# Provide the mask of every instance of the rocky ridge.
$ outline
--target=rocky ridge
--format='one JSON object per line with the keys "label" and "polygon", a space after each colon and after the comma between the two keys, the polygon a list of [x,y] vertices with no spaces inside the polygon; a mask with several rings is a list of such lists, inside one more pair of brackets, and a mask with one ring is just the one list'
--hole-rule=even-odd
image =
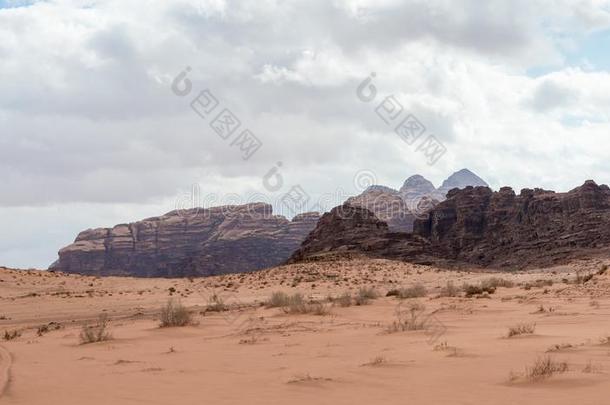
{"label": "rocky ridge", "polygon": [[290,221],[284,217],[273,215],[271,205],[260,203],[238,206],[229,206],[171,212],[164,215],[133,223],[117,225],[112,228],[91,229],[81,232],[73,243],[59,251],[59,260],[50,267],[62,272],[104,276],[115,275],[146,277],[171,277],[202,276],[253,271],[277,265],[286,260],[315,226],[319,218],[319,213],[309,213],[298,215]]}
{"label": "rocky ridge", "polygon": [[[396,233],[371,218],[372,212],[361,207],[342,207],[325,215],[297,252],[292,256],[291,261],[310,260],[319,256],[346,252],[357,253],[374,257],[391,258],[417,262],[435,262],[439,264],[462,264],[504,268],[524,268],[536,266],[549,266],[610,249],[610,188],[605,185],[598,186],[594,181],[587,181],[584,185],[564,194],[540,189],[525,189],[518,195],[508,186],[495,193],[487,187],[468,187],[462,190],[454,189],[449,192],[445,201],[438,204],[427,213],[426,217],[415,220],[413,233]],[[358,215],[346,215],[351,210],[358,210]]]}

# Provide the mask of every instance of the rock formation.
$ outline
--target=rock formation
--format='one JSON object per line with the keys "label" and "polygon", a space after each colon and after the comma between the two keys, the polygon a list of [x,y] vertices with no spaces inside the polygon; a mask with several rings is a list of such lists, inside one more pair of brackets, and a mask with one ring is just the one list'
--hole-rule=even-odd
{"label": "rock formation", "polygon": [[413,257],[425,254],[424,248],[427,244],[426,240],[407,232],[391,232],[386,223],[378,219],[373,212],[363,207],[346,204],[333,208],[329,213],[325,213],[319,221],[315,229],[310,233],[301,246],[290,258],[290,262],[317,260],[335,256],[349,255],[351,253],[363,253],[374,257],[401,258]]}
{"label": "rock formation", "polygon": [[92,229],[80,233],[74,243],[60,250],[59,259],[51,268],[63,272],[93,275],[125,275],[143,277],[176,277],[210,275],[252,271],[277,265],[286,260],[315,226],[319,218],[319,213],[309,213],[298,215],[291,221],[281,216],[274,216],[270,204],[256,203],[239,206],[229,206],[198,210],[174,211],[164,215],[129,224],[123,224],[110,228]]}
{"label": "rock formation", "polygon": [[444,181],[437,191],[441,196],[441,200],[444,200],[446,198],[446,194],[451,190],[455,188],[461,189],[465,188],[469,186],[478,187],[488,187],[489,185],[477,175],[467,169],[463,169],[453,174],[447,179]]}
{"label": "rock formation", "polygon": [[450,176],[438,190],[431,182],[420,175],[411,176],[404,182],[399,191],[385,186],[377,185],[371,186],[359,195],[348,199],[345,203],[366,208],[373,212],[378,218],[388,224],[389,230],[397,232],[412,232],[415,219],[426,217],[428,211],[441,201],[445,200],[446,193],[445,188],[452,185],[458,188],[464,188],[468,186],[488,185],[468,169],[463,169]]}
{"label": "rock formation", "polygon": [[[375,257],[395,258],[416,262],[432,262],[511,268],[524,268],[534,266],[549,266],[610,249],[610,188],[604,185],[598,186],[594,181],[587,181],[584,185],[566,193],[556,193],[539,189],[525,189],[517,196],[511,188],[506,187],[495,193],[487,187],[468,187],[462,190],[454,189],[449,192],[446,201],[440,203],[427,214],[426,218],[415,220],[413,234],[392,232],[368,210],[358,207],[352,209],[359,213],[346,220],[336,209],[325,215],[297,252],[292,256],[291,261],[306,260],[324,254],[339,253],[343,251],[356,252]],[[351,212],[344,205],[340,212]]]}

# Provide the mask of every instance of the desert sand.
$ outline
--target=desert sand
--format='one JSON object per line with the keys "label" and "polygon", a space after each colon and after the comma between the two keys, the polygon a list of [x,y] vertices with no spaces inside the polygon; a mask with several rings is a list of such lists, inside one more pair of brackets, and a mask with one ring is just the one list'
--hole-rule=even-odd
{"label": "desert sand", "polygon": [[[598,259],[548,269],[506,273],[450,270],[383,260],[358,259],[284,266],[255,273],[188,279],[97,278],[48,272],[0,269],[0,333],[17,331],[18,337],[0,341],[0,404],[276,404],[477,404],[484,403],[505,404],[607,404],[610,382],[610,272],[601,272],[605,261]],[[269,308],[263,304],[277,291],[302,293],[308,300],[324,303],[324,314],[289,314],[281,308]],[[514,284],[480,296],[440,296],[447,282],[476,284],[495,276]],[[194,325],[159,329],[159,310],[170,298],[185,305],[193,313]],[[82,326],[95,321],[102,312],[108,315],[111,340],[82,345],[79,336]],[[539,381],[527,377],[526,368],[545,355],[568,368]],[[426,308],[417,313],[425,326],[419,330],[395,331],[391,326],[417,302]],[[363,305],[339,306],[335,299],[346,292],[356,295],[360,287],[372,287],[381,295]],[[425,297],[402,299],[385,295],[392,289],[412,286],[419,282],[428,289]],[[534,325],[534,332],[508,338],[509,328],[521,324]],[[213,311],[209,304],[215,294],[227,310]],[[584,284],[575,279],[591,274]]]}

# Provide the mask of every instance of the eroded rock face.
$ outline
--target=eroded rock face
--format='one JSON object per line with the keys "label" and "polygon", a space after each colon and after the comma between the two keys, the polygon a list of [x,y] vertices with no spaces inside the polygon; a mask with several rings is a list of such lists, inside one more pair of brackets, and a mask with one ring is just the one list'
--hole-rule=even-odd
{"label": "eroded rock face", "polygon": [[526,267],[532,265],[550,265],[586,254],[594,250],[610,247],[610,190],[606,185],[598,186],[594,181],[587,181],[584,185],[566,193],[557,193],[540,189],[525,189],[517,196],[511,188],[506,187],[495,193],[486,187],[469,187],[463,190],[451,190],[447,200],[436,206],[425,220],[416,220],[415,233],[430,240],[436,256],[486,266],[509,267]]}
{"label": "eroded rock face", "polygon": [[412,232],[415,219],[420,218],[426,218],[429,210],[445,199],[446,191],[442,188],[451,185],[458,188],[463,188],[468,186],[487,185],[484,181],[467,169],[455,173],[443,182],[443,186],[437,190],[432,183],[421,175],[415,175],[408,178],[403,184],[399,191],[385,186],[375,185],[368,188],[359,195],[348,199],[344,203],[365,208],[371,211],[381,220],[387,223],[390,231],[399,232]]}
{"label": "eroded rock face", "polygon": [[315,226],[319,218],[319,213],[301,214],[290,221],[283,217],[273,215],[271,205],[257,203],[240,206],[222,207],[180,212],[174,211],[164,215],[129,224],[122,224],[114,227],[89,230],[80,233],[74,243],[60,250],[58,261],[53,265],[53,269],[65,272],[92,275],[125,275],[141,277],[177,277],[221,274],[252,271],[277,265],[285,261]]}
{"label": "eroded rock face", "polygon": [[462,190],[454,189],[449,192],[446,201],[440,203],[429,212],[426,219],[416,219],[413,233],[393,233],[370,211],[360,207],[339,207],[324,216],[291,260],[295,261],[306,260],[326,254],[345,252],[356,252],[373,257],[384,257],[422,263],[428,262],[437,264],[470,265],[504,268],[521,268],[553,265],[603,252],[610,251],[610,188],[588,181],[583,185],[567,193],[559,193],[538,189],[525,189],[517,196],[511,188],[506,187],[497,192],[485,187],[468,187]]}
{"label": "eroded rock face", "polygon": [[385,222],[390,230],[398,232],[411,232],[413,229],[413,224],[416,218],[407,205],[407,204],[398,191],[386,187],[376,186],[372,186],[359,195],[348,199],[345,204],[366,208],[371,211],[380,220]]}

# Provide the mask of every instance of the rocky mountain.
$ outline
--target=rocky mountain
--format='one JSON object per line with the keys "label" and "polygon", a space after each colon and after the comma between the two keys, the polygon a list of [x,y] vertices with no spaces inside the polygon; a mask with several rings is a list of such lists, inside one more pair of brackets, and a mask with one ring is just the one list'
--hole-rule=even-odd
{"label": "rocky mountain", "polygon": [[406,202],[398,191],[384,186],[371,186],[364,192],[357,196],[349,198],[346,202],[350,205],[364,207],[368,209],[374,213],[378,219],[384,221],[391,230],[402,232],[411,232],[413,229],[413,224],[416,217],[408,207]]}
{"label": "rocky mountain", "polygon": [[428,241],[412,233],[404,232],[392,232],[384,221],[379,220],[371,210],[346,203],[324,214],[313,231],[308,236],[297,251],[291,256],[289,263],[304,261],[320,260],[336,256],[348,256],[352,253],[386,258],[403,259],[409,258],[422,260],[426,253]]}
{"label": "rocky mountain", "polygon": [[445,199],[446,193],[445,188],[453,186],[460,188],[471,186],[488,185],[484,181],[466,168],[455,173],[443,182],[442,186],[438,189],[428,180],[420,175],[415,175],[408,178],[399,190],[384,186],[378,185],[371,186],[359,195],[346,200],[347,204],[363,207],[372,211],[378,218],[387,223],[391,231],[402,232],[412,232],[415,219],[425,217],[430,209]]}
{"label": "rocky mountain", "polygon": [[467,169],[463,169],[453,174],[447,179],[446,179],[438,189],[438,193],[442,196],[440,200],[444,200],[447,193],[451,190],[455,188],[461,189],[465,188],[469,186],[478,187],[489,187],[489,185],[482,179],[471,171]]}
{"label": "rocky mountain", "polygon": [[424,197],[429,197],[440,201],[444,199],[444,195],[438,192],[434,185],[427,179],[420,175],[415,175],[408,178],[403,184],[399,191],[402,198],[406,201],[417,201]]}
{"label": "rocky mountain", "polygon": [[[487,187],[468,187],[462,190],[454,189],[447,195],[447,200],[432,208],[425,218],[415,220],[413,233],[400,233],[392,232],[384,226],[382,221],[375,222],[372,212],[360,207],[341,207],[324,216],[296,253],[292,256],[291,261],[309,260],[324,255],[352,252],[375,257],[395,258],[415,262],[434,262],[448,264],[461,264],[511,268],[524,268],[534,266],[547,266],[567,261],[605,250],[610,250],[610,188],[605,185],[598,186],[594,181],[587,181],[584,185],[566,193],[558,193],[537,189],[525,189],[518,195],[510,188],[506,187],[495,193]],[[353,210],[359,215],[350,215]]]}
{"label": "rocky mountain", "polygon": [[298,215],[290,221],[281,216],[272,215],[272,206],[262,203],[181,211],[173,211],[164,215],[129,224],[123,224],[110,228],[91,229],[81,232],[73,243],[59,251],[59,259],[51,268],[58,271],[91,275],[125,275],[143,277],[176,277],[210,275],[252,271],[274,266],[284,262],[314,228],[319,218],[319,213],[309,213]]}

